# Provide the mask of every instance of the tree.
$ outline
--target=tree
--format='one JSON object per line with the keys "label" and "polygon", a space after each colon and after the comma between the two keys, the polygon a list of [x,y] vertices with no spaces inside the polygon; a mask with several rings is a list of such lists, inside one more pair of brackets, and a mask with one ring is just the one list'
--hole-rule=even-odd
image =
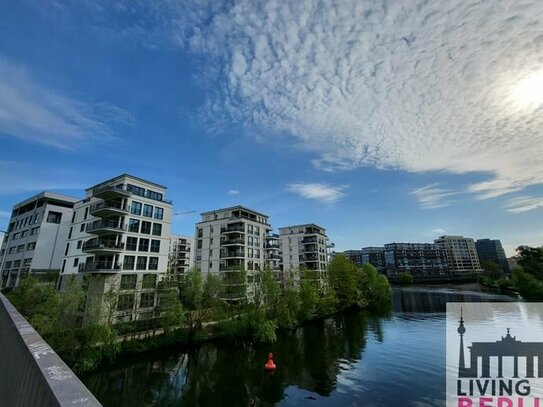
{"label": "tree", "polygon": [[498,280],[503,277],[504,273],[502,268],[497,264],[495,262],[489,261],[482,261],[481,263],[481,267],[485,270],[484,275],[492,280]]}
{"label": "tree", "polygon": [[517,248],[518,256],[518,264],[522,269],[526,273],[530,274],[539,280],[543,282],[543,248],[534,248],[526,246],[520,246]]}
{"label": "tree", "polygon": [[359,285],[364,301],[370,308],[382,311],[390,309],[392,301],[392,290],[389,282],[386,276],[379,274],[377,270],[373,265],[366,263],[361,267],[359,275]]}
{"label": "tree", "polygon": [[200,270],[196,269],[191,269],[187,274],[182,285],[181,297],[185,306],[190,309],[196,309],[201,307],[203,299],[203,294],[204,288],[202,274]]}
{"label": "tree", "polygon": [[174,329],[180,326],[183,319],[183,310],[179,298],[178,289],[172,285],[163,281],[159,286],[159,310],[165,334],[169,334]]}
{"label": "tree", "polygon": [[414,279],[411,273],[405,272],[402,272],[398,273],[398,282],[401,284],[405,285],[412,284],[414,280]]}
{"label": "tree", "polygon": [[328,269],[329,279],[331,288],[334,290],[340,308],[347,308],[361,305],[361,295],[357,281],[357,267],[352,261],[342,254],[337,254],[329,264]]}
{"label": "tree", "polygon": [[315,317],[317,312],[318,294],[317,290],[314,284],[308,280],[302,279],[300,286],[299,296],[300,300],[300,304],[298,314],[298,319],[301,321],[309,320]]}

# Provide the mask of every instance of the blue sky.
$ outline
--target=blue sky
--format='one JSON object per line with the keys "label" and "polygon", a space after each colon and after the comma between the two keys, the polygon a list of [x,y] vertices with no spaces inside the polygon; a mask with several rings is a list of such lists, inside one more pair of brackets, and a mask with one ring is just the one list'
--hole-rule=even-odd
{"label": "blue sky", "polygon": [[173,232],[192,235],[200,211],[241,203],[269,214],[275,227],[312,221],[326,227],[338,251],[397,241],[429,241],[442,234],[500,238],[510,255],[519,244],[543,245],[543,38],[540,33],[543,3],[536,1],[499,2],[303,1],[287,4],[276,0],[260,1],[48,1],[6,0],[0,6],[0,228],[7,223],[12,204],[45,189],[82,197],[83,188],[125,172],[168,185],[175,209]]}

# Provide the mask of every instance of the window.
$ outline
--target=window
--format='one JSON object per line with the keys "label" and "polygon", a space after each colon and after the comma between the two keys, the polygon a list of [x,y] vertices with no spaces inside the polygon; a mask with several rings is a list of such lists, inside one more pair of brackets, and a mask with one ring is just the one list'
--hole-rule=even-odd
{"label": "window", "polygon": [[159,253],[160,251],[160,240],[151,240],[151,244],[150,251],[154,253]]}
{"label": "window", "polygon": [[34,235],[38,233],[40,228],[38,227],[34,227],[36,228],[32,228],[31,231],[31,235]]}
{"label": "window", "polygon": [[125,270],[133,270],[135,265],[135,256],[126,256],[124,257],[123,268]]}
{"label": "window", "polygon": [[126,246],[126,250],[130,250],[133,251],[137,250],[137,238],[133,237],[127,237]]}
{"label": "window", "polygon": [[153,206],[145,204],[143,210],[143,216],[148,217],[152,217],[153,215]]}
{"label": "window", "polygon": [[30,250],[35,250],[36,244],[36,242],[32,242],[27,244],[27,250],[32,251]]}
{"label": "window", "polygon": [[25,247],[25,245],[21,245],[17,246],[17,252],[20,253],[18,252],[23,252]]}
{"label": "window", "polygon": [[[68,239],[71,239],[72,237],[73,231],[73,227],[70,227],[68,237]],[[33,229],[32,229],[32,232],[35,230]],[[35,234],[33,233],[31,233],[31,234]]]}
{"label": "window", "polygon": [[136,219],[130,218],[129,221],[129,232],[139,233],[139,231],[140,221]]}
{"label": "window", "polygon": [[140,298],[140,302],[139,307],[142,308],[149,308],[154,307],[155,297],[155,293],[149,292],[151,293],[141,293]]}
{"label": "window", "polygon": [[133,201],[131,207],[131,213],[135,215],[141,215],[142,205],[140,202]]}
{"label": "window", "polygon": [[123,294],[118,296],[117,309],[119,311],[128,310],[133,309],[134,305],[134,295],[132,294]]}
{"label": "window", "polygon": [[141,187],[136,186],[131,184],[127,184],[127,189],[128,191],[133,193],[133,194],[141,196],[145,196],[145,189]]}
{"label": "window", "polygon": [[72,219],[71,222],[74,223],[75,221],[76,215],[76,211],[74,211],[72,215]]}
{"label": "window", "polygon": [[[156,287],[157,275],[155,274],[145,274],[143,275],[142,288],[145,289],[152,289]],[[157,259],[158,262],[158,258],[154,257],[151,257],[150,260],[149,265],[151,266],[152,259]]]}
{"label": "window", "polygon": [[12,240],[15,240],[20,238],[20,232],[16,232],[14,235]]}
{"label": "window", "polygon": [[154,191],[148,190],[147,193],[147,197],[154,200],[161,201],[162,201],[163,197],[164,196],[160,193]]}
{"label": "window", "polygon": [[38,219],[39,215],[37,212],[34,216],[33,222],[34,224],[38,222]]}
{"label": "window", "polygon": [[145,252],[149,251],[149,239],[146,239],[140,238],[139,242],[138,251],[141,251]]}
{"label": "window", "polygon": [[26,258],[25,260],[24,258],[23,265],[25,267],[30,267],[32,260],[32,258]]}
{"label": "window", "polygon": [[47,218],[47,222],[50,223],[60,224],[61,223],[62,213],[58,212],[50,211],[48,214]]}
{"label": "window", "polygon": [[139,256],[137,258],[136,270],[145,270],[147,266],[147,257]]}
{"label": "window", "polygon": [[68,243],[67,243],[65,248],[65,252],[64,255],[66,256],[68,253],[70,244]]}
{"label": "window", "polygon": [[5,268],[8,269],[10,269],[12,264],[12,261],[7,261],[5,264]]}
{"label": "window", "polygon": [[126,274],[121,276],[120,288],[121,290],[136,289],[137,275],[133,274]]}
{"label": "window", "polygon": [[11,254],[15,253],[16,248],[15,246],[10,248],[8,253]]}
{"label": "window", "polygon": [[147,221],[142,221],[141,233],[144,234],[149,234],[151,233],[151,229],[152,223]]}
{"label": "window", "polygon": [[164,209],[159,207],[155,207],[155,216],[154,214],[155,219],[162,220],[163,220]]}
{"label": "window", "polygon": [[77,243],[77,249],[81,249],[83,241],[81,240],[80,239]]}
{"label": "window", "polygon": [[74,258],[73,263],[73,267],[77,267],[79,263],[79,258]]}
{"label": "window", "polygon": [[157,223],[153,223],[153,227],[152,234],[156,236],[161,236],[162,229],[162,225]]}
{"label": "window", "polygon": [[84,232],[85,230],[85,223],[82,223],[80,227],[80,232]]}
{"label": "window", "polygon": [[197,230],[197,236],[198,238],[202,238],[203,236],[203,229],[199,228]]}
{"label": "window", "polygon": [[198,240],[197,245],[197,249],[201,249],[202,247],[202,240],[200,240],[202,239]]}
{"label": "window", "polygon": [[21,238],[28,236],[28,232],[30,231],[27,230],[25,230],[21,232]]}
{"label": "window", "polygon": [[87,220],[88,215],[89,211],[89,209],[88,205],[85,209],[84,216],[84,220]]}
{"label": "window", "polygon": [[15,268],[19,268],[21,263],[21,260],[17,260],[15,261],[14,262],[14,266]]}

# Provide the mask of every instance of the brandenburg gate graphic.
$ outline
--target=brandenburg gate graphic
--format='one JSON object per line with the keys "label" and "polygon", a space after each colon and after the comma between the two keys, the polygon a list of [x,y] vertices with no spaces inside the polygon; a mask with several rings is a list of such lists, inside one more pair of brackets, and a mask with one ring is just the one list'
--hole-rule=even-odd
{"label": "brandenburg gate graphic", "polygon": [[459,326],[457,330],[460,336],[460,348],[458,377],[463,378],[474,378],[478,377],[478,361],[480,357],[482,361],[481,372],[481,377],[486,378],[490,377],[490,357],[498,357],[498,378],[503,378],[503,357],[513,357],[513,378],[518,378],[519,374],[518,367],[519,357],[526,357],[526,378],[534,378],[534,361],[537,356],[538,375],[539,379],[543,377],[543,342],[523,342],[518,340],[510,335],[510,330],[508,327],[506,336],[495,342],[472,342],[472,346],[469,346],[470,352],[470,367],[465,367],[463,336],[466,331],[461,309],[461,318],[459,322]]}

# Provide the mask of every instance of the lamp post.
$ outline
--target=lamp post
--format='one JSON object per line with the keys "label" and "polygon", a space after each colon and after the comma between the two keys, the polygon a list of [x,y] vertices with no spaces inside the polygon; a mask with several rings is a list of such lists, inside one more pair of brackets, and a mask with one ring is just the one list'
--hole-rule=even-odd
{"label": "lamp post", "polygon": [[[3,277],[5,260],[7,255],[10,234],[8,231],[0,230],[0,233],[4,233],[4,240],[2,243],[3,248],[4,246],[4,250],[0,264],[0,276],[1,280],[0,281],[0,287],[3,288],[3,281],[4,281]],[[6,282],[7,284],[7,279]]]}

